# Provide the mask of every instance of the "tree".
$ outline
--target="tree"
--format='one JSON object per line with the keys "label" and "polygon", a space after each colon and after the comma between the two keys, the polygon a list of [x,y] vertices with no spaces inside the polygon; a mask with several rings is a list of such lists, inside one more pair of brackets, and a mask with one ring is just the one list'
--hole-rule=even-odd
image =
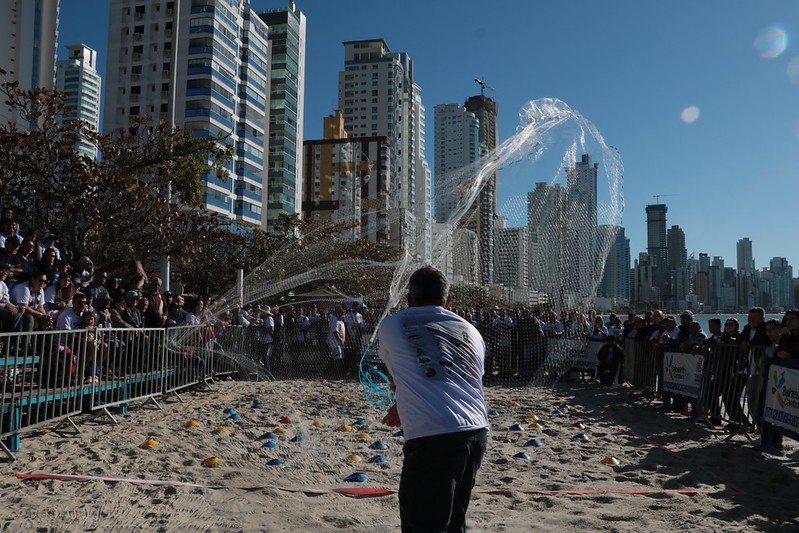
{"label": "tree", "polygon": [[[34,229],[54,233],[59,237],[63,249],[72,257],[87,255],[110,267],[129,259],[151,260],[162,255],[179,255],[208,221],[208,214],[202,211],[202,174],[213,174],[222,179],[227,179],[226,162],[232,157],[233,149],[224,137],[192,137],[189,133],[171,128],[166,122],[154,123],[148,116],[131,119],[129,127],[106,134],[94,132],[85,122],[78,120],[61,121],[68,113],[61,93],[46,89],[22,91],[16,82],[5,82],[0,88],[6,103],[30,129],[20,130],[13,122],[0,127],[0,186],[9,193],[6,200],[24,216],[34,221]],[[75,148],[81,137],[99,146],[97,159],[80,154]]]}

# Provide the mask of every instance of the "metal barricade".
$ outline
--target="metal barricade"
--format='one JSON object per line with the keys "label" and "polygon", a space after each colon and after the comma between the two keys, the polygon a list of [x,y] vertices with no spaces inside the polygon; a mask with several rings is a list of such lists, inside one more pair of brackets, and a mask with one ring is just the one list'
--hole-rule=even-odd
{"label": "metal barricade", "polygon": [[86,365],[91,363],[92,358],[87,356],[87,338],[85,330],[0,334],[0,362],[2,366],[2,409],[0,413],[0,433],[3,451],[13,460],[13,452],[19,448],[20,432],[61,420],[56,429],[69,423],[75,431],[80,432],[70,417],[81,413],[83,408],[83,398],[90,390],[84,381]]}
{"label": "metal barricade", "polygon": [[660,372],[658,361],[656,346],[646,341],[640,342],[636,342],[630,338],[625,341],[624,358],[624,379],[632,385],[633,389],[646,392],[650,392],[656,389]]}
{"label": "metal barricade", "polygon": [[205,380],[205,368],[208,352],[205,345],[209,340],[206,325],[174,327],[167,329],[164,346],[163,392],[166,394],[173,393],[190,386],[195,385]]}
{"label": "metal barricade", "polygon": [[739,345],[718,343],[710,346],[706,355],[698,408],[701,416],[700,420],[712,425],[726,423],[730,433],[728,439],[740,434],[746,435],[750,440],[749,431],[755,429],[760,423],[762,380],[763,376],[758,372],[758,366],[762,369],[765,357],[765,347],[752,347],[747,353]]}
{"label": "metal barricade", "polygon": [[93,362],[90,375],[92,386],[90,401],[91,412],[106,414],[113,422],[117,422],[109,411],[109,407],[118,407],[121,413],[127,412],[127,405],[130,401],[146,399],[158,406],[156,397],[164,393],[164,384],[163,380],[165,376],[163,347],[165,338],[163,329],[150,328],[146,329],[97,329],[90,343],[93,349]]}

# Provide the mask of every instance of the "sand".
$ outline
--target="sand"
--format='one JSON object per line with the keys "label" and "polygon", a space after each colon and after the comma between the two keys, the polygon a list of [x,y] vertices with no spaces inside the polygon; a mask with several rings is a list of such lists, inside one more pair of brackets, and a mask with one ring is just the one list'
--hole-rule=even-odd
{"label": "sand", "polygon": [[[193,392],[160,401],[164,410],[138,403],[114,425],[103,419],[77,418],[81,434],[55,433],[49,428],[26,434],[16,462],[3,464],[0,486],[4,502],[0,523],[7,531],[394,531],[399,529],[397,495],[357,499],[336,493],[308,494],[301,491],[347,487],[398,488],[401,469],[402,439],[380,424],[381,412],[362,401],[357,384],[351,382],[290,380],[274,382],[219,382],[208,392]],[[787,458],[763,457],[742,436],[725,443],[725,432],[684,422],[679,415],[665,415],[626,389],[567,383],[544,389],[493,387],[487,389],[487,404],[500,413],[492,419],[489,448],[475,488],[468,518],[471,531],[738,531],[799,529],[799,508],[792,499],[798,488],[796,443],[786,439]],[[201,486],[137,485],[126,482],[39,480],[18,479],[15,474],[28,472],[184,482]],[[277,438],[278,449],[264,448],[260,435],[282,426],[288,431]],[[364,419],[368,426],[338,433],[336,426]],[[343,478],[358,471],[369,477],[366,483],[346,483]],[[365,462],[377,453],[386,456],[386,465]],[[220,459],[216,467],[202,467],[202,461],[214,455]],[[382,452],[368,448],[377,439],[390,446]],[[528,414],[535,414],[542,428],[529,428]],[[148,449],[138,447],[149,437],[159,442]],[[605,456],[616,456],[620,465],[602,464]],[[552,412],[565,402],[573,406],[560,415]],[[223,410],[234,408],[241,419],[235,422]],[[522,447],[532,438],[540,439],[541,447]],[[365,461],[354,464],[346,457],[358,453]],[[267,466],[267,460],[283,458],[283,466]],[[303,442],[289,442],[299,432],[307,436]],[[364,431],[370,438],[362,442],[354,437]],[[185,428],[188,420],[199,421],[199,427]],[[518,422],[525,431],[507,431]],[[586,434],[588,441],[572,439],[578,433]],[[585,425],[584,431],[570,426],[576,421]],[[512,457],[526,451],[531,460]],[[318,429],[310,424],[317,420],[327,425]],[[279,423],[283,416],[293,417],[291,423]],[[219,427],[229,428],[227,433],[214,432]]]}

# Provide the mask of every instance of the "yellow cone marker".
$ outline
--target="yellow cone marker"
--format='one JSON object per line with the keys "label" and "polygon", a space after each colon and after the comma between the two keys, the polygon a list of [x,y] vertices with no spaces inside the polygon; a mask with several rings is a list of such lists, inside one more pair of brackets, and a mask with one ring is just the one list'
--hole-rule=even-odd
{"label": "yellow cone marker", "polygon": [[312,426],[319,428],[325,427],[326,424],[324,422],[317,420],[312,423]]}
{"label": "yellow cone marker", "polygon": [[338,399],[339,402],[348,402],[349,400],[350,399],[346,396],[340,396]]}
{"label": "yellow cone marker", "polygon": [[516,401],[511,401],[510,403],[510,407],[519,407],[520,405],[520,403]]}
{"label": "yellow cone marker", "polygon": [[355,438],[362,441],[365,440],[370,440],[371,438],[371,436],[367,433],[358,433]]}
{"label": "yellow cone marker", "polygon": [[160,443],[154,439],[151,438],[147,438],[143,443],[139,445],[139,447],[144,449],[156,446]]}
{"label": "yellow cone marker", "polygon": [[213,467],[217,465],[220,461],[219,457],[213,456],[203,460],[201,464],[205,467]]}
{"label": "yellow cone marker", "polygon": [[288,404],[292,404],[295,402],[291,399],[287,399],[286,402]]}
{"label": "yellow cone marker", "polygon": [[620,461],[616,458],[612,456],[608,456],[604,458],[600,461],[604,464],[613,465],[619,465]]}
{"label": "yellow cone marker", "polygon": [[230,431],[228,428],[224,427],[219,427],[214,430],[215,433],[229,433]]}
{"label": "yellow cone marker", "polygon": [[300,414],[303,412],[300,409],[296,408],[289,411],[293,414]]}
{"label": "yellow cone marker", "polygon": [[274,429],[273,428],[273,433],[278,434],[283,434],[287,432],[286,428],[278,427]]}
{"label": "yellow cone marker", "polygon": [[527,419],[530,420],[534,421],[538,421],[540,419],[534,413],[530,413],[527,415]]}
{"label": "yellow cone marker", "polygon": [[348,432],[352,431],[352,427],[346,424],[342,424],[337,427],[335,431],[340,432]]}
{"label": "yellow cone marker", "polygon": [[198,421],[194,420],[190,420],[186,422],[185,427],[199,427],[200,425],[200,423]]}
{"label": "yellow cone marker", "polygon": [[363,460],[361,456],[356,454],[351,454],[347,456],[347,460],[354,462],[360,462]]}

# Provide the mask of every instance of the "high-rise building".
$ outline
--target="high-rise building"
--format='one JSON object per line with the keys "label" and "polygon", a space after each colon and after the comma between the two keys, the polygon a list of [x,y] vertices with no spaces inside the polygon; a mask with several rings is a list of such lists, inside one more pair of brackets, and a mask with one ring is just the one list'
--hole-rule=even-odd
{"label": "high-rise building", "polygon": [[647,223],[647,250],[653,271],[653,284],[656,289],[662,302],[664,288],[667,280],[669,271],[666,226],[667,205],[663,204],[646,205]]}
{"label": "high-rise building", "polygon": [[773,278],[772,296],[771,303],[774,308],[790,309],[795,306],[793,272],[792,266],[788,262],[787,258],[781,257],[775,257],[770,260],[769,271]]}
{"label": "high-rise building", "polygon": [[559,184],[540,183],[535,184],[535,189],[527,194],[529,254],[528,265],[529,288],[534,291],[546,293],[552,300],[562,302],[564,298],[561,273],[566,271],[569,261],[567,251],[563,244],[567,238],[567,191]]}
{"label": "high-rise building", "polygon": [[[403,220],[401,234],[403,241],[417,257],[429,259],[431,237],[426,237],[432,228],[431,201],[418,202],[430,197],[427,189],[431,188],[424,151],[425,133],[424,109],[421,103],[420,86],[414,82],[413,63],[407,53],[390,51],[385,41],[381,39],[344,42],[344,70],[339,73],[338,101],[345,120],[345,128],[349,135],[357,137],[386,136],[392,148],[390,167],[394,176],[391,181],[390,206],[398,211],[397,218]],[[417,190],[417,186],[425,189],[424,194]]]}
{"label": "high-rise building", "polygon": [[265,229],[273,230],[280,214],[300,213],[302,188],[300,181],[303,175],[301,158],[303,136],[306,24],[305,14],[296,9],[294,2],[290,0],[288,8],[277,8],[259,14],[260,19],[269,26],[269,59],[270,77],[268,90],[269,98],[268,106],[269,110],[266,203]]}
{"label": "high-rise building", "polygon": [[529,253],[528,248],[529,241],[528,234],[528,226],[520,227],[506,227],[504,218],[498,218],[494,232],[495,241],[494,246],[495,255],[494,260],[495,284],[500,284],[506,287],[515,288],[526,290],[529,285],[528,270]]}
{"label": "high-rise building", "polygon": [[[493,283],[494,273],[493,267],[494,227],[494,220],[497,215],[497,185],[498,177],[495,171],[488,179],[480,193],[477,200],[465,217],[466,225],[478,236],[479,242],[481,273],[481,282],[485,285]],[[497,146],[498,136],[497,125],[498,105],[496,101],[482,94],[467,98],[464,106],[466,110],[474,114],[478,121],[479,128],[478,133],[479,151],[481,156],[491,153]]]}
{"label": "high-rise building", "polygon": [[715,310],[720,310],[724,309],[721,304],[722,302],[722,290],[724,278],[724,271],[725,269],[723,257],[719,256],[714,256],[708,272],[709,282],[710,300],[711,308]]}
{"label": "high-rise building", "polygon": [[659,296],[656,289],[653,284],[655,267],[652,256],[644,252],[639,252],[639,258],[635,260],[633,268],[633,285],[631,288],[635,296],[635,301],[638,305],[645,306],[657,305]]}
{"label": "high-rise building", "polygon": [[[21,90],[29,90],[37,88],[54,89],[56,68],[59,0],[2,0],[2,19],[0,23],[0,35],[4,35],[4,44],[0,49],[0,68],[6,71],[0,81],[17,81]],[[5,122],[17,122],[19,117],[15,116],[4,104],[0,109],[0,121]],[[27,124],[21,124],[17,127],[26,128]]]}
{"label": "high-rise building", "polygon": [[685,243],[685,232],[677,225],[673,225],[667,231],[666,241],[667,243],[667,261],[670,270],[667,279],[667,293],[663,296],[667,296],[671,301],[675,303],[674,307],[680,307],[679,302],[687,301],[689,290],[687,251]]}
{"label": "high-rise building", "polygon": [[393,234],[388,217],[388,193],[390,189],[390,146],[386,137],[347,137],[341,110],[336,110],[335,114],[324,119],[324,139],[304,141],[302,218],[322,223],[333,222],[342,224],[344,229],[342,237],[353,240],[363,238],[373,242],[389,243]]}
{"label": "high-rise building", "polygon": [[[85,122],[95,131],[99,131],[99,126],[101,79],[97,71],[97,52],[84,44],[66,45],[69,57],[57,63],[56,84],[56,89],[64,94],[64,102],[69,111],[69,115],[60,117],[62,123],[72,120],[80,120]],[[88,139],[81,139],[78,143],[77,149],[80,153],[93,158],[97,157],[97,146]]]}
{"label": "high-rise building", "polygon": [[625,235],[625,230],[622,226],[610,225],[601,225],[598,229],[598,234],[612,242],[608,256],[604,266],[603,276],[597,292],[599,296],[610,298],[618,298],[630,301],[631,296],[630,291],[630,240]]}
{"label": "high-rise building", "polygon": [[437,105],[434,110],[435,120],[435,155],[434,168],[435,190],[435,221],[442,223],[446,222],[458,204],[458,193],[455,172],[468,167],[477,161],[480,156],[479,145],[479,123],[474,114],[466,110],[462,105],[452,103]]}
{"label": "high-rise building", "polygon": [[751,273],[755,272],[755,265],[753,257],[752,241],[747,236],[737,241],[736,247],[737,255],[737,270],[739,274],[746,272]]}
{"label": "high-rise building", "polygon": [[227,1],[195,0],[137,0],[135,4],[127,0],[111,0],[105,92],[104,131],[127,127],[130,120],[140,115],[148,115],[199,136],[225,135],[235,149],[234,159],[228,166],[228,180],[214,174],[202,173],[204,207],[219,215],[251,225],[263,225],[263,191],[265,187],[265,151],[267,147],[267,111],[268,61],[267,26],[251,9],[249,0]]}
{"label": "high-rise building", "polygon": [[[575,279],[575,289],[578,296],[582,301],[595,295],[596,287],[600,280],[600,271],[602,266],[597,259],[604,256],[612,241],[610,235],[604,236],[601,243],[597,232],[597,185],[598,163],[591,164],[590,154],[582,154],[580,161],[565,168],[567,180],[569,212],[565,220],[569,228],[567,234],[575,251],[569,275]],[[600,243],[603,249],[599,250]]]}

